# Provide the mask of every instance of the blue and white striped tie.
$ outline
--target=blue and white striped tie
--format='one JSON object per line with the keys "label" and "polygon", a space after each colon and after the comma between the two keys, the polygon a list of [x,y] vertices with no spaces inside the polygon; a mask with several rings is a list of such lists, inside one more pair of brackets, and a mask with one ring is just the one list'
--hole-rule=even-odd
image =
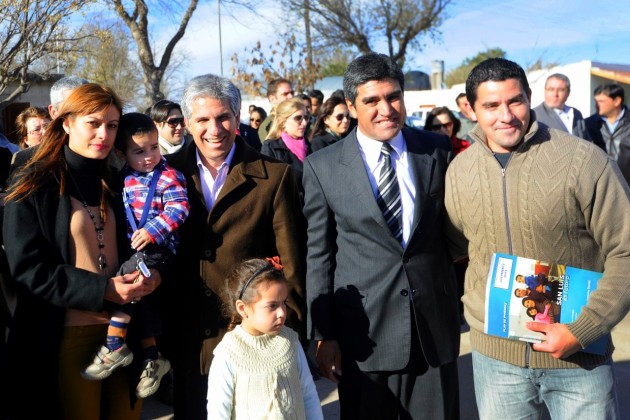
{"label": "blue and white striped tie", "polygon": [[384,141],[381,150],[383,161],[378,182],[379,195],[377,198],[377,202],[383,214],[387,224],[395,238],[402,243],[403,232],[402,225],[402,208],[400,190],[396,174],[391,161],[392,146]]}

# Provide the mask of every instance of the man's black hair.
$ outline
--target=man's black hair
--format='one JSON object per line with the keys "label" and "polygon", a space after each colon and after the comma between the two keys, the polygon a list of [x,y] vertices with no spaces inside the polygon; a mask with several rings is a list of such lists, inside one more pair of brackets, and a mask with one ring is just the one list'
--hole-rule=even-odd
{"label": "man's black hair", "polygon": [[523,69],[517,64],[509,60],[501,58],[489,58],[477,65],[470,73],[466,81],[466,95],[471,106],[474,110],[474,105],[477,98],[477,90],[480,84],[490,81],[500,82],[510,79],[517,79],[520,83],[525,93],[529,94],[530,90],[527,78]]}
{"label": "man's black hair", "polygon": [[404,91],[404,74],[398,65],[387,55],[375,53],[368,53],[357,58],[350,63],[344,75],[343,86],[345,96],[353,105],[357,96],[357,90],[359,86],[371,81],[381,81],[390,78],[398,81],[402,91]]}
{"label": "man's black hair", "polygon": [[316,90],[316,89],[308,92],[308,96],[312,98],[317,98],[319,104],[322,104],[324,99],[324,95],[320,90]]}
{"label": "man's black hair", "polygon": [[142,113],[133,112],[125,114],[120,118],[119,125],[115,142],[115,147],[124,153],[127,151],[128,140],[136,135],[141,135],[152,132],[157,131],[157,128],[153,122],[152,118]]}
{"label": "man's black hair", "polygon": [[156,123],[160,122],[164,122],[167,120],[168,116],[173,109],[176,109],[182,112],[181,106],[174,102],[167,100],[160,100],[153,105],[150,109],[148,114]]}
{"label": "man's black hair", "polygon": [[613,99],[620,97],[622,101],[622,105],[624,103],[624,99],[625,93],[623,87],[618,84],[614,83],[609,83],[611,84],[606,84],[598,86],[594,91],[594,95],[598,95],[603,94]]}

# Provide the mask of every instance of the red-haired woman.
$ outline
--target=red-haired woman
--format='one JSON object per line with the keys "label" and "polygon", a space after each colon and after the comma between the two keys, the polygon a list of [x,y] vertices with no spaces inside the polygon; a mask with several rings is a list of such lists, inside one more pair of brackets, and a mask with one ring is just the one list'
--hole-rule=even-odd
{"label": "red-haired woman", "polygon": [[[122,109],[121,101],[111,89],[97,84],[87,84],[75,89],[62,105],[57,116],[46,129],[42,143],[29,163],[18,172],[6,200],[4,219],[4,243],[18,298],[7,346],[8,360],[6,374],[0,376],[6,382],[4,410],[9,409],[14,418],[113,419],[140,419],[141,405],[132,400],[134,389],[129,380],[128,369],[121,369],[104,381],[86,381],[80,375],[80,371],[104,336],[109,322],[106,302],[127,303],[150,294],[160,283],[159,273],[146,278],[133,275],[115,276],[117,269],[127,256],[126,222],[123,205],[107,164],[114,142]],[[32,404],[24,404],[25,397]]]}

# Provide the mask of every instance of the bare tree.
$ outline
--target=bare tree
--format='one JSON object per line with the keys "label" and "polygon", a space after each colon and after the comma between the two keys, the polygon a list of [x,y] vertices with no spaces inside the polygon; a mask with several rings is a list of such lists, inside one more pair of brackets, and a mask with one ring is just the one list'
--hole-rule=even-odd
{"label": "bare tree", "polygon": [[[56,68],[53,60],[44,60],[56,54],[62,58],[74,48],[77,37],[65,24],[69,16],[81,9],[89,0],[0,0],[0,74],[0,109],[14,101],[19,95],[28,91],[33,72],[44,78]],[[6,91],[11,85],[11,91]]]}
{"label": "bare tree", "polygon": [[71,56],[66,65],[66,72],[89,80],[107,85],[114,89],[126,103],[141,108],[145,104],[137,102],[141,86],[141,69],[130,48],[131,37],[127,29],[122,22],[118,21],[112,24],[105,22],[101,19],[94,19],[92,23],[85,26],[82,30],[87,36],[79,42],[80,53]]}
{"label": "bare tree", "polygon": [[245,49],[244,55],[236,53],[230,58],[233,64],[231,71],[236,84],[245,92],[253,95],[262,96],[267,83],[271,80],[281,77],[291,81],[294,89],[298,92],[308,90],[320,77],[320,67],[318,61],[309,62],[307,48],[298,43],[294,33],[284,33],[280,35],[280,39],[266,48],[258,41],[252,49]]}
{"label": "bare tree", "polygon": [[297,10],[308,8],[312,26],[325,46],[332,48],[341,45],[355,47],[361,54],[375,51],[378,43],[386,41],[388,54],[402,67],[405,62],[406,56],[410,49],[422,50],[421,38],[427,36],[434,39],[439,35],[439,27],[446,17],[445,9],[451,0],[377,0],[373,1],[353,0],[282,0],[285,5]]}
{"label": "bare tree", "polygon": [[122,0],[111,0],[114,9],[118,15],[128,27],[136,44],[139,59],[143,72],[143,80],[146,98],[149,103],[154,103],[165,98],[161,90],[162,82],[176,45],[184,35],[188,24],[198,4],[198,0],[190,0],[175,33],[166,45],[160,59],[156,60],[155,53],[150,41],[150,35],[148,22],[149,8],[145,0],[132,0],[133,11],[128,11]]}

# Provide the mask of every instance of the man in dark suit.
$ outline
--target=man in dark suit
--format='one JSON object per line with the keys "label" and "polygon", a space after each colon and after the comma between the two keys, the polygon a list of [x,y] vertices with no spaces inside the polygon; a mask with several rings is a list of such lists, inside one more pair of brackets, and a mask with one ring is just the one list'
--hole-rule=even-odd
{"label": "man in dark suit", "polygon": [[566,75],[558,73],[554,73],[548,77],[545,83],[544,102],[533,109],[535,113],[537,121],[551,128],[557,129],[587,140],[592,141],[585,124],[584,118],[579,110],[575,108],[567,106],[566,102],[570,94],[570,81]]}
{"label": "man in dark suit", "polygon": [[615,82],[598,86],[594,92],[594,97],[597,107],[597,112],[585,119],[586,126],[595,144],[599,145],[608,155],[612,160],[616,161],[626,181],[630,184],[630,112],[624,102],[625,91],[623,87]]}
{"label": "man in dark suit", "polygon": [[344,77],[344,90],[350,113],[358,119],[358,127],[343,140],[307,157],[304,167],[305,209],[308,225],[307,283],[310,337],[318,341],[317,361],[324,376],[339,383],[341,419],[458,418],[458,386],[456,362],[459,350],[459,318],[456,283],[442,232],[444,217],[444,177],[452,152],[449,139],[440,135],[403,127],[406,113],[403,94],[404,78],[402,71],[389,57],[379,54],[368,54],[355,59],[349,66]]}
{"label": "man in dark suit", "polygon": [[246,145],[243,139],[235,134],[239,121],[240,97],[237,88],[227,79],[212,74],[193,78],[184,89],[182,108],[187,128],[195,141],[169,159],[169,163],[185,175],[190,206],[189,217],[179,231],[181,239],[171,277],[164,280],[165,307],[167,344],[172,344],[170,357],[174,367],[174,412],[177,419],[206,419],[207,375],[212,358],[212,352],[224,334],[227,323],[221,312],[225,280],[236,264],[248,258],[280,256],[290,288],[288,325],[299,331],[305,312],[304,287],[304,232],[303,217],[295,177],[289,166],[262,155]]}

